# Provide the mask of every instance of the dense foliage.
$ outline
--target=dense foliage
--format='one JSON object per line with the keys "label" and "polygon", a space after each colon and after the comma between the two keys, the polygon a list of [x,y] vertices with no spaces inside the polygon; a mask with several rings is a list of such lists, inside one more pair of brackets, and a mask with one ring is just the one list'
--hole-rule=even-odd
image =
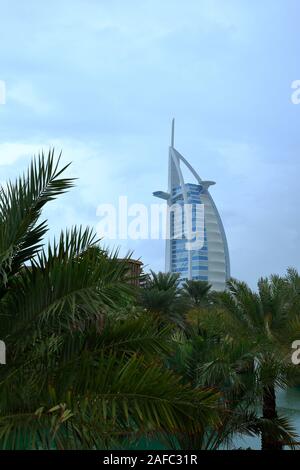
{"label": "dense foliage", "polygon": [[45,242],[48,226],[42,215],[43,207],[72,187],[73,180],[63,176],[66,168],[59,168],[59,160],[50,152],[33,160],[27,172],[14,182],[8,182],[0,190],[0,294],[1,338],[6,344],[6,364],[0,366],[0,449],[96,449],[134,446],[142,438],[152,443],[154,438],[167,448],[202,449],[216,449],[226,447],[238,433],[262,436],[262,448],[280,449],[285,444],[293,447],[296,436],[287,418],[277,414],[276,391],[299,382],[297,367],[291,363],[291,342],[300,337],[299,302],[300,279],[296,270],[289,270],[285,277],[274,276],[259,281],[257,292],[252,292],[246,284],[231,279],[224,293],[211,292],[211,285],[198,281],[189,281],[181,286],[177,275],[151,272],[141,288],[136,288],[129,281],[127,259],[119,260],[118,253],[103,249],[90,228],[73,227],[62,232],[58,240]]}

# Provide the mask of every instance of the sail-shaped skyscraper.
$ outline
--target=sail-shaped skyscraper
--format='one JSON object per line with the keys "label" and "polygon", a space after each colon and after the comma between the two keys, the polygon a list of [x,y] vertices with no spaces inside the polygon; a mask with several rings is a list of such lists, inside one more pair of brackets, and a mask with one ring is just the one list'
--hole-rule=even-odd
{"label": "sail-shaped skyscraper", "polygon": [[[226,281],[230,276],[230,265],[227,241],[222,221],[208,188],[215,183],[212,181],[202,180],[196,171],[189,163],[174,147],[174,118],[172,124],[172,131],[171,144],[169,148],[168,192],[160,191],[153,192],[154,196],[165,199],[168,205],[167,218],[168,231],[169,235],[166,240],[165,267],[166,272],[172,272],[179,273],[181,280],[206,280],[212,285],[212,289],[218,291],[224,290]],[[194,183],[186,182],[180,165],[185,165],[194,179]],[[189,243],[191,238],[187,237],[185,228],[189,224],[190,232],[199,243]],[[191,208],[190,222],[187,218],[188,211],[184,211],[187,207]],[[183,209],[181,214],[177,211],[178,207]]]}

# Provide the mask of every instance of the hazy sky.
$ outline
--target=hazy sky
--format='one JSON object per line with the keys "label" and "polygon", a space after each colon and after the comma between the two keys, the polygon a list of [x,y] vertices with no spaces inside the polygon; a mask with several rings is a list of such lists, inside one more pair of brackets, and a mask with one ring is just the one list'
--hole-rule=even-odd
{"label": "hazy sky", "polygon": [[[127,195],[130,203],[155,203],[152,191],[167,188],[167,163],[171,118],[176,117],[175,145],[197,170],[202,178],[217,181],[211,191],[223,220],[229,244],[232,275],[247,281],[253,286],[259,276],[274,272],[283,273],[288,266],[300,267],[300,184],[300,105],[291,104],[291,83],[300,77],[300,4],[298,0],[118,0],[4,1],[0,0],[0,79],[6,81],[7,103],[0,107],[0,181],[13,177],[26,167],[32,154],[51,145],[63,152],[64,160],[73,162],[70,173],[79,178],[76,188],[52,204],[47,211],[53,235],[59,228],[76,224],[97,225],[96,207],[102,203],[116,202],[119,195]],[[134,250],[136,256],[156,270],[164,268],[164,242],[150,240],[132,241],[114,243]]]}

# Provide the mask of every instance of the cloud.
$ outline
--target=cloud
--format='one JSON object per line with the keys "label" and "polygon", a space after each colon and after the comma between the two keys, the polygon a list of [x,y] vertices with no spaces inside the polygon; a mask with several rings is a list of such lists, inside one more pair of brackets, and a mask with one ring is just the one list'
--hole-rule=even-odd
{"label": "cloud", "polygon": [[16,163],[24,157],[28,155],[32,155],[36,154],[39,150],[39,146],[37,144],[16,142],[5,142],[0,144],[0,165],[12,165]]}
{"label": "cloud", "polygon": [[50,113],[54,109],[50,104],[45,97],[40,96],[32,83],[24,81],[18,81],[9,87],[7,93],[7,100],[10,101],[10,100],[15,104],[28,108],[37,115],[45,115]]}
{"label": "cloud", "polygon": [[[151,203],[153,190],[167,188],[167,159],[171,117],[176,116],[175,144],[203,177],[218,182],[211,190],[224,221],[230,248],[233,274],[254,284],[259,275],[276,271],[281,272],[291,263],[300,264],[297,245],[300,228],[298,217],[300,198],[298,194],[300,108],[290,102],[291,82],[298,78],[299,4],[293,0],[241,2],[237,0],[189,0],[185,3],[153,0],[123,2],[119,0],[107,2],[75,0],[44,2],[12,0],[1,8],[0,54],[1,58],[1,80],[5,80],[7,87],[7,104],[0,107],[0,157],[1,181],[13,177],[25,168],[32,154],[54,145],[57,151],[63,150],[63,162],[74,162],[67,173],[80,179],[74,189],[50,205],[46,212],[53,235],[62,226],[74,224],[97,224],[96,209],[98,204],[116,202],[119,195],[127,195],[130,202]],[[144,241],[123,243],[124,250],[134,248],[147,264],[162,270],[164,242]]]}

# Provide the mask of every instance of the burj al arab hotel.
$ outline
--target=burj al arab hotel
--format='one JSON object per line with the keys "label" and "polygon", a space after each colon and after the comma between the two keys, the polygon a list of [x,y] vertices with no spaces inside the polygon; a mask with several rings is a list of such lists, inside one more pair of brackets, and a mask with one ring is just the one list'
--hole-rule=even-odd
{"label": "burj al arab hotel", "polygon": [[[174,120],[173,118],[171,143],[169,150],[168,183],[168,192],[156,191],[153,195],[167,201],[167,222],[169,234],[166,238],[165,267],[166,272],[178,273],[181,280],[206,280],[212,285],[212,289],[218,291],[224,290],[227,280],[230,276],[230,265],[228,247],[223,223],[208,188],[216,182],[203,180],[189,163],[174,147]],[[194,179],[194,183],[184,181],[181,165],[185,165],[189,173]],[[194,238],[198,238],[198,243],[191,243],[191,238],[186,236],[184,228],[188,223]],[[191,215],[189,223],[184,215],[187,207],[191,208]],[[179,218],[179,212],[173,207],[182,208],[182,213]],[[179,231],[182,235],[178,236]]]}

